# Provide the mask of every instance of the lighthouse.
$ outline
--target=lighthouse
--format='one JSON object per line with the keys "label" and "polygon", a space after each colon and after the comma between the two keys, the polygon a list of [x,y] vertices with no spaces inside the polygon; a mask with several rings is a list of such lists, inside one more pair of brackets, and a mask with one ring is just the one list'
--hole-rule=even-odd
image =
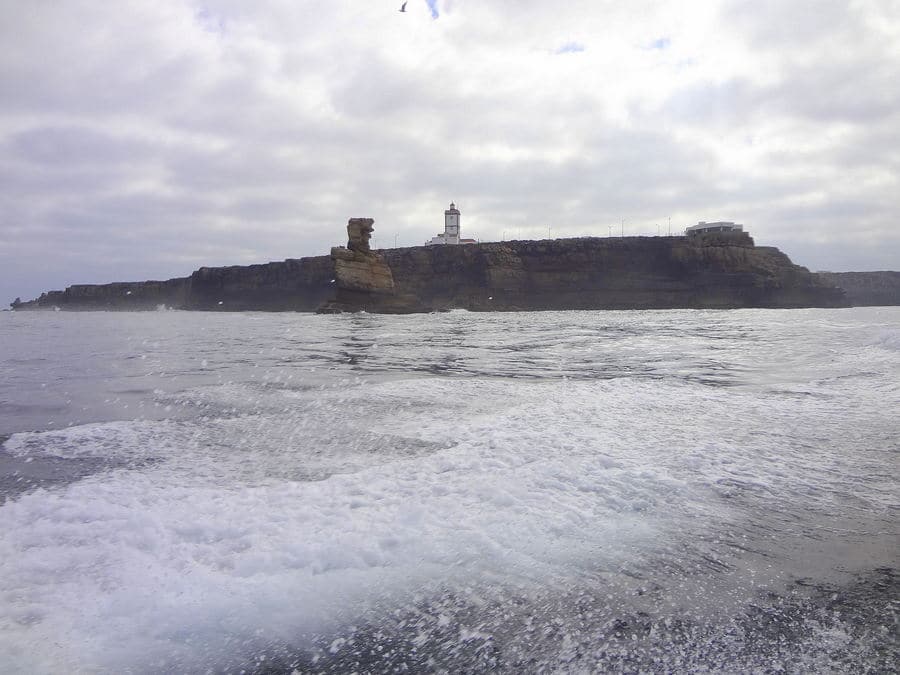
{"label": "lighthouse", "polygon": [[448,245],[475,244],[478,242],[474,239],[465,239],[460,237],[460,213],[455,204],[451,201],[449,209],[444,211],[445,220],[444,227],[444,232],[438,234],[424,244],[427,246],[440,245]]}
{"label": "lighthouse", "polygon": [[460,212],[456,207],[455,203],[451,202],[449,209],[445,210],[445,229],[444,236],[446,244],[460,244]]}

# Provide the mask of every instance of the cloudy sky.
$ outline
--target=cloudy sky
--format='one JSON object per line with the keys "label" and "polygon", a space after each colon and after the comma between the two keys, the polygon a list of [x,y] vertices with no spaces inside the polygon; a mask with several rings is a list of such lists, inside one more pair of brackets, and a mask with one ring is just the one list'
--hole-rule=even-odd
{"label": "cloudy sky", "polygon": [[620,233],[656,235],[707,219],[743,222],[759,244],[779,246],[798,263],[816,270],[900,269],[900,0],[767,0],[706,2],[494,0],[409,0],[406,13],[398,12],[400,0],[87,0],[0,0],[0,303],[69,284],[182,277],[202,265],[244,264],[324,253],[342,240],[350,216],[374,216],[377,246],[418,245],[443,228],[443,211],[452,199],[461,207],[463,234],[485,240]]}

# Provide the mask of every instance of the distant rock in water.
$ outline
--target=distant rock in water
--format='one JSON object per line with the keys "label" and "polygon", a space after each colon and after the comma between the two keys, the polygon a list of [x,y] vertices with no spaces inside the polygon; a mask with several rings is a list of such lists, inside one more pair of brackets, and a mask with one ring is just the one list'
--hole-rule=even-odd
{"label": "distant rock in water", "polygon": [[14,309],[131,310],[166,308],[198,310],[238,311],[242,310],[405,313],[464,309],[480,311],[603,309],[842,307],[852,300],[831,277],[815,274],[795,264],[777,248],[756,246],[748,233],[734,232],[668,237],[585,238],[485,243],[467,246],[427,246],[371,251],[368,244],[373,220],[353,218],[348,225],[348,247],[334,247],[330,255],[256,265],[198,269],[190,277],[159,281],[75,286],[42,294],[36,301],[14,304]]}

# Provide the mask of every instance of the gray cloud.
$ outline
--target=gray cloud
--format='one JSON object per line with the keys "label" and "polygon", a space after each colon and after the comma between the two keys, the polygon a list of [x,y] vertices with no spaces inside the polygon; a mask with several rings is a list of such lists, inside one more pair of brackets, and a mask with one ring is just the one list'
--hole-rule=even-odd
{"label": "gray cloud", "polygon": [[[561,9],[536,0],[438,2],[439,21],[432,19],[426,3],[401,16],[393,4],[272,0],[256,5],[227,1],[169,3],[129,0],[109,6],[75,0],[64,4],[34,3],[0,9],[0,302],[75,283],[180,276],[201,265],[240,264],[324,253],[343,238],[342,226],[351,215],[373,215],[378,245],[419,244],[440,228],[443,209],[452,198],[463,207],[463,231],[485,239],[518,236],[605,234],[624,219],[627,233],[649,235],[672,220],[674,230],[701,220],[724,218],[745,222],[760,244],[777,245],[811,269],[871,269],[900,266],[900,238],[892,222],[900,204],[900,92],[894,83],[900,68],[900,19],[889,3],[727,2],[678,8],[648,0],[625,5],[574,0]],[[556,54],[562,45],[577,45],[585,50]]]}

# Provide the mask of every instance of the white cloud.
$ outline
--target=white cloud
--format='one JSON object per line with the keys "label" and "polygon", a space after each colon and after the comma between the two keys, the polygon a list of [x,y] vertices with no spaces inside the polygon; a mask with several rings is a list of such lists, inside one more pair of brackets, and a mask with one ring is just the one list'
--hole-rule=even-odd
{"label": "white cloud", "polygon": [[73,2],[5,4],[0,17],[0,300],[74,283],[188,274],[198,264],[231,264],[321,254],[343,238],[342,227],[350,216],[373,216],[380,244],[420,244],[441,227],[442,211],[452,198],[462,206],[464,232],[494,240],[510,229],[524,236],[599,234],[624,218],[627,233],[651,233],[671,215],[674,230],[701,219],[734,219],[745,223],[760,243],[782,246],[800,263],[815,268],[898,268],[900,241],[893,223],[900,195],[900,9],[892,2],[737,2],[703,3],[471,0],[438,1],[435,20],[426,1],[411,1],[402,15],[397,2],[156,2],[136,0],[105,4]]}

